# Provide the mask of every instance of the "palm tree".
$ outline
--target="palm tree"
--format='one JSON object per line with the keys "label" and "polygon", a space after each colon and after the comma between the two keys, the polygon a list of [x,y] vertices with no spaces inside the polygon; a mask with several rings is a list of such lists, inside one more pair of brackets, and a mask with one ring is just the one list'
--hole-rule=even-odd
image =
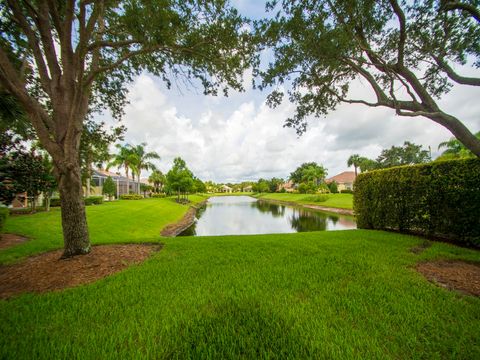
{"label": "palm tree", "polygon": [[116,167],[119,169],[124,167],[127,180],[127,193],[129,193],[129,170],[132,169],[132,166],[135,162],[135,157],[132,150],[131,146],[127,144],[123,146],[119,144],[116,144],[116,148],[120,151],[113,156],[113,161],[107,165],[107,170],[111,167]]}
{"label": "palm tree", "polygon": [[355,170],[355,176],[357,176],[357,169],[359,166],[362,159],[359,154],[354,154],[350,156],[347,162],[347,166],[349,166],[349,167],[353,165]]}
{"label": "palm tree", "polygon": [[[446,149],[437,160],[440,159],[465,158],[466,157],[474,157],[474,154],[470,151],[458,140],[454,136],[447,141],[441,142],[437,149],[446,148]],[[480,131],[475,134],[476,137],[480,139]]]}
{"label": "palm tree", "polygon": [[[135,146],[130,146],[130,150],[132,151],[133,158],[132,171],[137,175],[138,183],[139,185],[140,183],[141,170],[155,170],[156,168],[154,164],[148,161],[152,159],[160,159],[160,156],[155,152],[146,152],[145,148],[147,144],[145,142]],[[138,186],[138,192],[140,195],[140,186]]]}
{"label": "palm tree", "polygon": [[160,188],[162,187],[162,189],[166,181],[166,177],[165,176],[161,171],[156,169],[156,170],[153,171],[149,178],[148,177],[149,182],[154,184],[155,192],[159,192]]}

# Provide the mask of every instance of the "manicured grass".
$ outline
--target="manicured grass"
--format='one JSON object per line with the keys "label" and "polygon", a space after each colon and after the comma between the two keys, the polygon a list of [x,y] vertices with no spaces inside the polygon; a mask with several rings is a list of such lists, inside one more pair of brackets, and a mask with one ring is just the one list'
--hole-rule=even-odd
{"label": "manicured grass", "polygon": [[[163,241],[165,247],[145,262],[92,284],[43,295],[26,294],[0,303],[0,358],[12,359],[51,358],[88,359],[152,358],[315,358],[355,359],[362,358],[394,359],[413,358],[480,358],[480,299],[459,294],[431,284],[414,270],[415,263],[429,259],[448,258],[480,262],[480,252],[437,242],[419,255],[408,250],[423,243],[418,237],[364,230],[243,236],[160,238],[158,234],[163,225],[182,215],[186,208],[165,198],[138,201],[125,201],[88,208],[92,240],[96,243]],[[9,231],[35,236],[31,242],[0,252],[2,261],[18,258],[27,254],[61,246],[58,213],[8,218],[6,225]]]}
{"label": "manicured grass", "polygon": [[328,194],[328,200],[321,202],[315,202],[310,200],[315,195],[308,194],[286,193],[263,193],[254,197],[260,198],[276,200],[284,201],[293,202],[300,204],[307,204],[323,206],[327,207],[347,209],[353,209],[353,194],[344,194],[340,193],[336,194]]}
{"label": "manicured grass", "polygon": [[[176,203],[173,198],[161,198],[138,200],[123,200],[105,203],[101,205],[86,206],[91,241],[94,244],[153,242],[159,240],[162,228],[171,223],[178,221],[185,213],[189,206]],[[36,253],[43,252],[63,247],[63,240],[61,228],[60,208],[52,208],[51,212],[42,212],[32,215],[17,215],[9,218],[3,231],[25,235],[34,240],[0,252],[0,264],[11,262],[19,258]],[[188,197],[192,203],[203,201],[207,197],[192,195]]]}
{"label": "manicured grass", "polygon": [[15,299],[0,302],[0,358],[41,358],[103,359],[134,358],[330,358],[347,359],[370,358],[386,359],[421,358],[480,358],[480,299],[461,295],[430,284],[412,269],[416,262],[438,257],[480,260],[480,253],[443,244],[435,244],[419,256],[409,252],[409,248],[420,243],[418,238],[388,233],[356,230],[348,231],[250,236],[232,236],[165,239],[167,245],[146,262],[93,284],[60,292],[41,295],[25,295]]}

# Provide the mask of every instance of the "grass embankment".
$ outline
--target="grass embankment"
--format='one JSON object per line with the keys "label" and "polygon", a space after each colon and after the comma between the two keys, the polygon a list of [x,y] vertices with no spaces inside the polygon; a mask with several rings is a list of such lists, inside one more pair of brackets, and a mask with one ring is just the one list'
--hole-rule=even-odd
{"label": "grass embankment", "polygon": [[324,195],[319,195],[291,193],[261,193],[254,196],[258,198],[289,202],[300,204],[315,205],[334,208],[347,209],[353,209],[353,194],[344,194],[340,193],[336,194],[327,194],[327,200],[319,202],[317,201],[311,201]]}
{"label": "grass embankment", "polygon": [[[101,205],[86,206],[90,236],[92,244],[133,243],[154,242],[159,240],[162,228],[181,219],[191,205],[182,205],[175,202],[175,198],[166,198],[135,200],[123,200],[105,203]],[[32,215],[26,215],[10,216],[3,231],[7,233],[15,233],[24,235],[34,240],[0,252],[0,264],[11,262],[22,257],[63,247],[63,240],[61,228],[60,208],[52,208],[50,212],[42,212]],[[207,197],[192,195],[188,197],[193,204],[203,201]]]}
{"label": "grass embankment", "polygon": [[[145,262],[92,284],[58,292],[39,295],[28,294],[0,303],[0,358],[18,359],[41,358],[97,359],[140,358],[324,358],[352,359],[365,358],[470,358],[480,358],[480,299],[462,295],[431,284],[413,269],[416,263],[429,259],[450,258],[480,261],[480,252],[437,242],[418,255],[409,251],[411,247],[420,245],[423,240],[415,237],[377,231],[343,231],[270,235],[164,238],[165,247]],[[179,218],[185,208],[163,199],[120,202],[88,208],[92,241],[104,243],[159,240],[159,229],[175,211]],[[44,245],[41,249],[60,246],[58,213],[8,218],[7,230],[34,236],[27,249],[34,253],[36,242]],[[9,250],[9,259],[24,256],[26,243]],[[51,244],[50,237],[58,239]]]}

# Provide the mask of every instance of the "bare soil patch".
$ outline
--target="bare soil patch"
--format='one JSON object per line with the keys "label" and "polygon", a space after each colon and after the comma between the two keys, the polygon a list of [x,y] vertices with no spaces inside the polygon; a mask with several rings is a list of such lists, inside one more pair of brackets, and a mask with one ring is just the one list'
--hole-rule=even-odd
{"label": "bare soil patch", "polygon": [[417,265],[416,269],[425,276],[428,280],[448,289],[453,290],[461,291],[461,292],[480,297],[480,264],[457,261],[441,260],[443,261],[427,262],[421,263]]}
{"label": "bare soil patch", "polygon": [[0,250],[2,250],[25,242],[29,240],[29,239],[23,236],[15,234],[1,234],[0,237]]}
{"label": "bare soil patch", "polygon": [[19,263],[0,267],[0,298],[8,298],[26,292],[45,292],[63,289],[93,282],[120,271],[133,264],[140,263],[149,257],[151,253],[160,249],[162,245],[142,244],[129,244],[125,245],[111,245],[93,246],[90,254],[77,256],[67,259],[60,259],[63,250],[49,252],[31,257]]}

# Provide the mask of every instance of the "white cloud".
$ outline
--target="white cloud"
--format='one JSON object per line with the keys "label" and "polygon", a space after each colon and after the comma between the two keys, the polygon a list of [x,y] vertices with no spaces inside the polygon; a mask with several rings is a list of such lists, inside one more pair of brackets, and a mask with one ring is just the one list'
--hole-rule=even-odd
{"label": "white cloud", "polygon": [[[434,155],[439,142],[448,139],[451,135],[446,129],[428,119],[399,117],[391,109],[371,108],[360,105],[343,105],[323,119],[310,119],[308,131],[298,139],[293,129],[283,128],[284,120],[293,114],[295,106],[286,101],[275,109],[269,108],[264,102],[266,94],[249,89],[244,93],[233,92],[229,98],[205,96],[197,93],[180,93],[167,90],[159,80],[146,74],[141,74],[131,86],[129,96],[130,103],[125,109],[124,123],[127,127],[126,142],[137,144],[145,141],[149,150],[156,150],[162,158],[158,163],[161,170],[168,171],[175,156],[183,157],[194,173],[202,179],[220,182],[255,180],[261,177],[270,178],[274,176],[286,178],[302,162],[315,161],[327,167],[331,176],[347,169],[346,162],[351,154],[355,153],[374,158],[380,153],[381,149],[401,144],[406,140],[432,148]],[[472,131],[479,131],[480,89],[456,88],[440,102],[443,109],[461,118]],[[358,83],[354,88],[355,93],[364,91]],[[248,79],[251,75],[247,73],[244,78]]]}

